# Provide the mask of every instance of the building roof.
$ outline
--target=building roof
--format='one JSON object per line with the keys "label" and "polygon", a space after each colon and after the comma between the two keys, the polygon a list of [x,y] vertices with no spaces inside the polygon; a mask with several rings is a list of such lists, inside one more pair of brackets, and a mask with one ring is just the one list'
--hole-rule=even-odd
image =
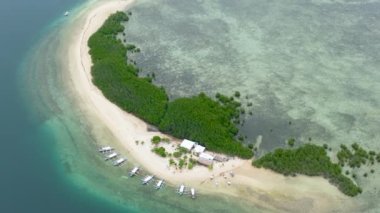
{"label": "building roof", "polygon": [[185,139],[184,139],[180,145],[180,147],[186,148],[186,149],[190,150],[194,147],[195,143],[195,142]]}
{"label": "building roof", "polygon": [[213,160],[211,160],[203,158],[198,158],[198,163],[208,166],[209,166],[213,164]]}
{"label": "building roof", "polygon": [[223,162],[228,160],[228,158],[224,156],[219,155],[215,155],[214,158],[215,161]]}
{"label": "building roof", "polygon": [[209,154],[205,153],[201,153],[199,156],[199,160],[200,159],[212,160],[211,161],[215,158]]}
{"label": "building roof", "polygon": [[205,151],[205,147],[200,145],[195,145],[195,147],[193,151],[196,153],[203,153]]}

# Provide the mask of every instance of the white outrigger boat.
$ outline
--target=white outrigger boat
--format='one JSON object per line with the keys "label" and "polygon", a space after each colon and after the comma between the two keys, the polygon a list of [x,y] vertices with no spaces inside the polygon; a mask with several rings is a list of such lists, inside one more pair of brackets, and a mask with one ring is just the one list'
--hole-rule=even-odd
{"label": "white outrigger boat", "polygon": [[193,188],[191,188],[191,195],[192,199],[195,199],[196,198],[195,189]]}
{"label": "white outrigger boat", "polygon": [[142,184],[145,185],[149,183],[154,177],[153,175],[151,175],[144,177],[142,180]]}
{"label": "white outrigger boat", "polygon": [[185,190],[185,186],[183,184],[179,186],[178,191],[179,192],[177,192],[180,196],[184,194]]}
{"label": "white outrigger boat", "polygon": [[139,171],[139,167],[135,167],[130,171],[129,176],[131,177],[135,176],[138,172]]}
{"label": "white outrigger boat", "polygon": [[70,12],[68,11],[67,10],[64,14],[64,16],[68,16]]}
{"label": "white outrigger boat", "polygon": [[106,162],[108,160],[110,160],[116,158],[118,155],[116,152],[114,152],[110,154],[105,157]]}
{"label": "white outrigger boat", "polygon": [[156,189],[158,190],[159,189],[164,185],[164,180],[161,180],[157,181],[155,188]]}
{"label": "white outrigger boat", "polygon": [[113,150],[113,148],[109,146],[104,146],[106,147],[101,147],[99,150],[100,153],[105,153],[109,152]]}
{"label": "white outrigger boat", "polygon": [[115,166],[119,166],[125,162],[127,160],[124,158],[120,158],[116,160],[113,162],[114,167]]}

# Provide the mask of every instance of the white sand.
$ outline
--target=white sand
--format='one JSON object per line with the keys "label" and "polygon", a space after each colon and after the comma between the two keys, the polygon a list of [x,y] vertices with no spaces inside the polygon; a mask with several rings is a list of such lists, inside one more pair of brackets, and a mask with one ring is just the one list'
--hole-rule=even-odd
{"label": "white sand", "polygon": [[[159,133],[148,132],[146,123],[132,115],[125,112],[107,100],[97,88],[92,84],[90,71],[92,63],[88,51],[87,40],[102,24],[111,13],[124,9],[132,4],[134,0],[113,0],[109,1],[101,1],[84,9],[73,20],[75,28],[68,38],[71,42],[68,53],[68,59],[69,75],[75,90],[81,101],[80,105],[93,116],[97,117],[111,132],[129,155],[145,169],[173,184],[184,183],[195,187],[205,193],[219,193],[238,196],[263,206],[284,210],[300,212],[309,211],[320,212],[327,211],[332,207],[337,208],[349,199],[340,193],[337,189],[322,178],[315,178],[300,176],[293,178],[285,177],[267,170],[253,168],[248,161],[239,159],[231,160],[223,165],[217,163],[212,171],[202,166],[197,166],[193,170],[177,171],[173,169],[168,170],[168,159],[162,158],[151,152],[152,145],[149,140],[155,135],[165,136]],[[145,141],[145,145],[136,145],[135,140]],[[227,172],[233,171],[236,177],[231,177]],[[226,171],[226,178],[219,175]],[[213,180],[209,180],[212,175],[216,176]],[[232,186],[226,185],[229,180]]]}

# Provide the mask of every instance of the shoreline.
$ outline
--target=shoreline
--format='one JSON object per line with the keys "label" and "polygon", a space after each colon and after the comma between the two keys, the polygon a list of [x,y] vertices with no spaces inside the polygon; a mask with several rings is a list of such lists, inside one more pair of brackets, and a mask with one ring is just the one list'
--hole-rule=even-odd
{"label": "shoreline", "polygon": [[[213,194],[222,194],[242,198],[261,206],[288,211],[301,211],[307,209],[311,211],[326,211],[332,208],[342,208],[344,200],[350,202],[347,197],[340,193],[336,187],[329,184],[327,180],[320,177],[313,177],[299,176],[294,178],[286,177],[268,170],[258,169],[251,166],[251,160],[232,159],[222,167],[216,163],[212,172],[205,167],[197,166],[192,170],[186,170],[182,172],[167,171],[168,159],[159,157],[151,151],[150,139],[155,135],[169,137],[157,132],[147,132],[148,125],[134,116],[120,109],[105,98],[97,87],[92,84],[90,71],[92,63],[88,51],[87,40],[103,23],[109,15],[132,5],[134,0],[125,1],[117,0],[114,1],[103,1],[78,15],[78,20],[74,20],[76,26],[69,38],[70,44],[66,57],[68,62],[70,79],[78,96],[81,101],[80,105],[93,116],[97,117],[111,132],[116,137],[117,141],[128,153],[126,157],[132,158],[148,171],[164,179],[174,185],[184,183],[192,186],[202,193]],[[218,174],[233,171],[236,177],[231,178],[232,186],[227,186],[225,178]],[[145,141],[145,145],[136,145],[135,140]],[[310,206],[304,207],[305,203],[305,199],[312,201]],[[215,178],[211,181],[210,176],[214,174]],[[95,149],[93,154],[97,154]]]}

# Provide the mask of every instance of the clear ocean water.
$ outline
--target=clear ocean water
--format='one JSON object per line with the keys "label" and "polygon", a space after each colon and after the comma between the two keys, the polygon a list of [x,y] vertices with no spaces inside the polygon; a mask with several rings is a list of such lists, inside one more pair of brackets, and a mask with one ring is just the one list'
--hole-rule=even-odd
{"label": "clear ocean water", "polygon": [[[21,88],[27,85],[20,85],[20,79],[29,69],[21,70],[28,54],[31,55],[38,42],[50,29],[50,25],[61,16],[65,10],[84,2],[76,0],[38,0],[34,1],[22,0],[17,1],[4,0],[0,2],[0,25],[2,29],[0,33],[0,82],[0,94],[1,98],[0,111],[0,132],[2,151],[0,163],[1,172],[0,179],[0,212],[119,212],[123,210],[102,199],[95,198],[87,189],[75,187],[66,179],[60,170],[60,165],[57,161],[57,154],[55,136],[49,127],[30,117],[30,106],[25,100],[21,92],[26,92]],[[33,86],[27,89],[32,90]]]}
{"label": "clear ocean water", "polygon": [[[371,149],[379,149],[380,91],[379,59],[380,45],[380,1],[333,1],[325,0],[273,1],[247,0],[231,1],[139,0],[131,10],[133,14],[127,28],[127,40],[141,48],[142,53],[133,56],[145,74],[155,72],[156,83],[164,86],[173,98],[205,91],[211,95],[220,92],[230,95],[237,89],[241,92],[245,103],[252,102],[253,106],[246,109],[253,112],[252,116],[247,114],[240,132],[253,142],[259,135],[263,136],[262,149],[266,151],[282,145],[288,137],[294,137],[299,141],[307,141],[309,137],[316,143],[328,143],[335,148],[342,143],[358,142]],[[70,85],[65,83],[64,68],[58,54],[64,43],[64,27],[71,21],[62,17],[65,10],[78,11],[88,2],[84,0],[50,0],[20,1],[2,0],[0,4],[0,48],[0,100],[0,136],[2,145],[0,185],[0,212],[261,212],[265,210],[229,197],[205,196],[195,201],[176,197],[171,186],[157,193],[150,188],[141,187],[139,180],[126,178],[126,170],[114,169],[104,163],[101,157],[94,152],[99,142],[94,136],[94,132],[103,134],[104,139],[112,140],[112,135],[100,124],[94,125],[92,120],[86,117],[71,94]],[[364,211],[376,212],[379,204],[375,198],[379,195],[379,168],[373,176],[358,179],[366,192],[358,198]]]}

